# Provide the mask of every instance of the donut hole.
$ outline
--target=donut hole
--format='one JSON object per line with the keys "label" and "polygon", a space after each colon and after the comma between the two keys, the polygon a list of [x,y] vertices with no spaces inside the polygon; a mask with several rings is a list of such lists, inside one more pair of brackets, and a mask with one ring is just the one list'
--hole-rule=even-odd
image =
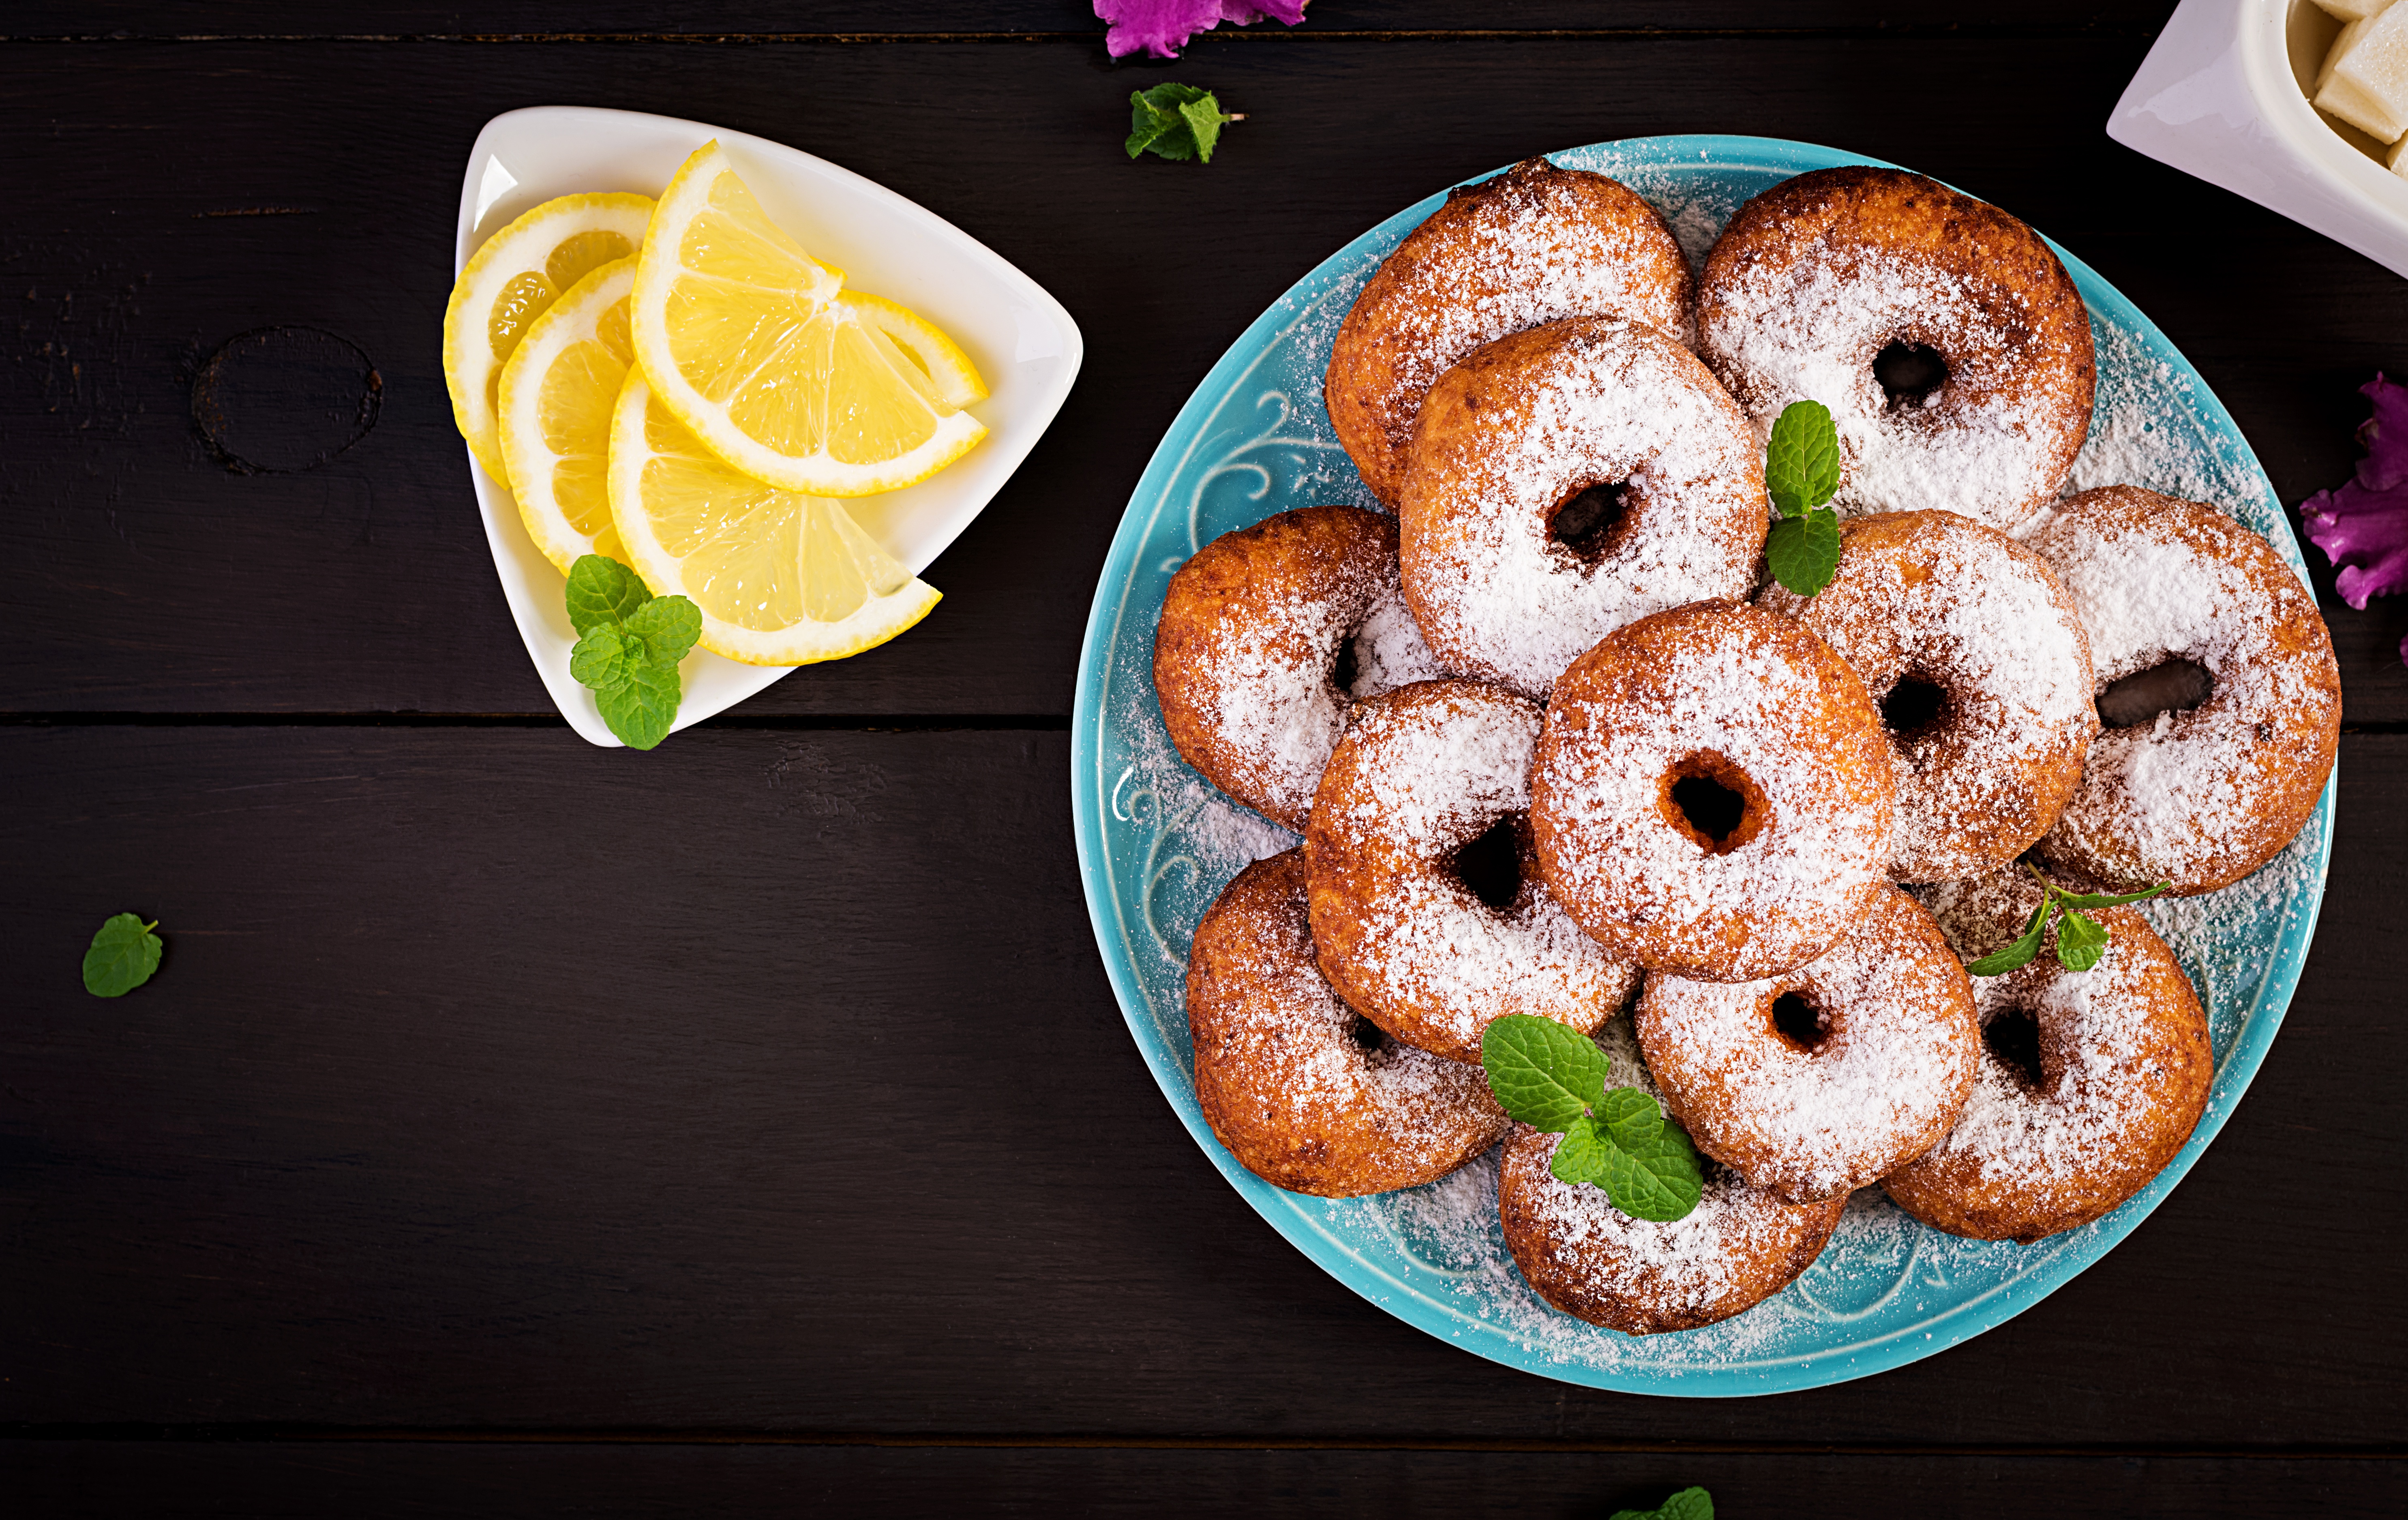
{"label": "donut hole", "polygon": [[1629,481],[1592,482],[1571,493],[1555,508],[1548,520],[1548,538],[1583,564],[1593,566],[1603,561],[1629,515]]}
{"label": "donut hole", "polygon": [[1760,830],[1767,811],[1761,791],[1738,766],[1717,753],[1702,753],[1681,759],[1664,777],[1661,810],[1668,823],[1710,854],[1726,854],[1747,843]]}
{"label": "donut hole", "polygon": [[1898,681],[1881,701],[1882,719],[1886,729],[1896,738],[1906,739],[1921,737],[1942,726],[1949,706],[1947,689],[1921,675],[1910,673]]}
{"label": "donut hole", "polygon": [[1769,1017],[1774,1034],[1794,1050],[1808,1054],[1815,1054],[1829,1039],[1829,1030],[1823,1011],[1800,991],[1791,990],[1781,994],[1772,1000],[1769,1010]]}
{"label": "donut hole", "polygon": [[1896,340],[1881,350],[1872,360],[1872,372],[1885,397],[1885,410],[1895,411],[1923,408],[1949,377],[1946,363],[1938,351],[1927,345]]}
{"label": "donut hole", "polygon": [[1511,907],[1520,893],[1522,879],[1521,847],[1519,834],[1520,815],[1507,815],[1456,851],[1451,861],[1451,871],[1485,907],[1500,911]]}
{"label": "donut hole", "polygon": [[2039,1025],[2033,1013],[2018,1008],[2004,1008],[1994,1013],[1982,1028],[1983,1043],[1989,1053],[2025,1089],[2039,1089],[2043,1082]]}
{"label": "donut hole", "polygon": [[1340,641],[1332,668],[1331,681],[1340,694],[1351,695],[1361,672],[1361,656],[1355,638],[1351,637]]}
{"label": "donut hole", "polygon": [[2190,710],[2205,703],[2215,686],[2212,673],[2200,664],[2183,657],[2172,657],[2110,683],[2098,696],[2096,706],[2102,725],[2112,729],[2128,728],[2154,722],[2160,714]]}
{"label": "donut hole", "polygon": [[1394,1042],[1384,1030],[1366,1017],[1356,1013],[1346,1027],[1347,1037],[1357,1049],[1368,1054],[1378,1054]]}

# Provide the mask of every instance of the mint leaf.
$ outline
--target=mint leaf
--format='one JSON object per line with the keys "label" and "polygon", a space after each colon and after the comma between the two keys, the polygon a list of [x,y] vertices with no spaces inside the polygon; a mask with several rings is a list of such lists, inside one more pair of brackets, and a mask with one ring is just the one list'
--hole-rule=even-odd
{"label": "mint leaf", "polygon": [[2084,913],[2069,910],[2057,920],[2057,958],[2069,970],[2083,971],[2092,968],[2101,957],[2110,937],[2107,928]]}
{"label": "mint leaf", "polygon": [[1810,597],[1819,593],[1832,580],[1840,557],[1841,542],[1837,514],[1828,509],[1819,509],[1799,516],[1787,516],[1771,524],[1766,546],[1768,564],[1776,581],[1795,594]]}
{"label": "mint leaf", "polygon": [[157,922],[146,924],[134,913],[119,913],[106,920],[94,935],[82,959],[82,980],[87,992],[97,997],[115,998],[150,981],[159,965],[164,951],[163,941],[152,933]]}
{"label": "mint leaf", "polygon": [[1500,1017],[1486,1026],[1482,1042],[1482,1064],[1493,1094],[1513,1118],[1543,1132],[1564,1133],[1601,1099],[1609,1061],[1590,1039],[1557,1022],[1535,1015],[1516,1014]]}
{"label": "mint leaf", "polygon": [[1635,1218],[1657,1222],[1670,1222],[1686,1216],[1698,1205],[1702,1194],[1702,1170],[1696,1152],[1684,1129],[1667,1123],[1652,1141],[1628,1150],[1617,1146],[1609,1156],[1605,1185],[1613,1207]]}
{"label": "mint leaf", "polygon": [[617,684],[624,680],[624,667],[631,657],[628,642],[618,624],[603,624],[582,638],[571,652],[570,673],[580,684],[597,690]]}
{"label": "mint leaf", "polygon": [[624,633],[631,644],[639,644],[650,663],[674,667],[689,653],[698,640],[700,621],[698,606],[682,595],[654,598],[639,607],[625,622]]}
{"label": "mint leaf", "polygon": [[1658,1101],[1646,1092],[1634,1086],[1609,1091],[1596,1107],[1596,1118],[1614,1144],[1627,1151],[1652,1144],[1666,1124]]}
{"label": "mint leaf", "polygon": [[1168,83],[1131,94],[1131,130],[1124,147],[1132,160],[1150,151],[1172,161],[1210,160],[1224,123],[1243,119],[1222,112],[1212,93],[1184,84]]}
{"label": "mint leaf", "polygon": [[1837,434],[1829,410],[1818,401],[1803,400],[1789,404],[1773,424],[1768,443],[1765,472],[1768,495],[1784,517],[1798,517],[1827,503],[1835,493],[1841,473]]}
{"label": "mint leaf", "polygon": [[566,610],[580,639],[599,624],[620,623],[652,597],[650,591],[632,569],[604,555],[589,554],[580,557],[571,566],[566,591]]}
{"label": "mint leaf", "polygon": [[2069,909],[2097,909],[2124,905],[2154,897],[2169,890],[2171,883],[2161,883],[2144,891],[2122,895],[2073,894],[2057,892],[2057,896],[2061,905]]}
{"label": "mint leaf", "polygon": [[1658,1510],[1662,1520],[1713,1520],[1714,1512],[1710,1494],[1702,1487],[1693,1486],[1671,1495]]}
{"label": "mint leaf", "polygon": [[1556,1145],[1549,1169],[1554,1176],[1567,1183],[1601,1183],[1607,1176],[1609,1154],[1614,1149],[1612,1141],[1605,1137],[1596,1118],[1585,1115],[1572,1121]]}
{"label": "mint leaf", "polygon": [[2043,939],[2046,923],[2055,907],[2054,891],[2044,890],[2042,901],[2034,911],[2022,936],[2000,950],[1966,965],[1966,971],[1971,976],[1991,977],[2004,974],[2029,963],[2037,954]]}
{"label": "mint leaf", "polygon": [[631,661],[623,665],[624,678],[595,692],[596,705],[609,728],[631,749],[647,751],[656,746],[670,732],[681,697],[679,674],[674,664],[665,666],[644,661]]}

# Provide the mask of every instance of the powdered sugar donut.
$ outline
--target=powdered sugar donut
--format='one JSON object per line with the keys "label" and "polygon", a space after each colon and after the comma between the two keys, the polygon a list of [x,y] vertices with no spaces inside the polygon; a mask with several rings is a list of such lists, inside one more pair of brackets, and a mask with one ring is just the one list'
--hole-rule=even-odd
{"label": "powdered sugar donut", "polygon": [[1383,1040],[1336,996],[1315,968],[1306,912],[1306,870],[1300,850],[1256,861],[1229,883],[1199,925],[1192,946],[1186,988],[1199,1106],[1216,1136],[1246,1168],[1284,1189],[1325,1197],[1360,1196],[1434,1182],[1491,1147],[1511,1124],[1489,1093],[1482,1070]]}
{"label": "powdered sugar donut", "polygon": [[[2034,961],[2001,977],[1974,979],[1975,1002],[1987,1047],[1965,1109],[1945,1139],[1926,1155],[1885,1179],[1885,1188],[1902,1208],[1928,1225],[1961,1236],[2029,1241],[2088,1223],[2122,1204],[2160,1172],[2192,1134],[2209,1096],[2214,1066],[2205,1015],[2176,958],[2137,911],[2117,908],[2091,911],[2112,936],[2100,960],[2089,971],[2069,971],[2055,959],[2055,925]],[[1927,889],[1927,900],[1957,953],[1970,963],[2017,939],[2042,897],[2040,885],[2011,868],[1980,879]]]}
{"label": "powdered sugar donut", "polygon": [[1358,296],[1335,338],[1324,394],[1334,428],[1372,493],[1384,503],[1398,499],[1414,419],[1426,391],[1439,375],[1475,348],[1515,331],[1578,314],[1624,315],[1685,338],[1690,323],[1691,274],[1679,244],[1648,202],[1603,174],[1558,168],[1541,157],[1450,194],[1444,205],[1400,242]]}
{"label": "powdered sugar donut", "polygon": [[1531,816],[1542,875],[1552,895],[1593,938],[1648,969],[1712,981],[1745,982],[1780,974],[1815,958],[1843,935],[1883,882],[1892,829],[1894,779],[1878,712],[1861,681],[1828,647],[1796,622],[1751,606],[1713,600],[1656,614],[1607,636],[1558,680],[1532,767]]}
{"label": "powdered sugar donut", "polygon": [[1652,327],[1583,317],[1519,332],[1478,350],[1436,381],[1422,407],[1398,509],[1405,595],[1430,646],[1450,667],[1541,697],[1571,659],[1611,630],[1643,615],[1708,597],[1743,598],[1752,590],[1769,522],[1759,443],[1734,405],[1693,354]]}
{"label": "powdered sugar donut", "polygon": [[1622,1008],[1637,982],[1637,967],[1613,957],[1566,916],[1541,882],[1528,845],[1528,769],[1543,716],[1538,706],[1491,686],[1456,680],[1417,684],[1361,705],[1322,777],[1306,836],[1312,925],[1320,966],[1340,996],[1398,1040],[1458,1061],[1478,1063],[1486,1025],[1505,1014],[1535,1014],[1589,1032]]}
{"label": "powdered sugar donut", "polygon": [[2177,896],[2214,891],[2253,872],[2286,846],[2311,816],[2335,761],[2342,695],[2329,637],[2312,597],[2287,564],[2257,534],[2211,508],[2124,485],[2071,496],[2028,540],[2061,579],[2087,627],[2101,712],[2110,711],[2118,681],[2186,675],[2197,679],[2187,710],[2154,713],[2149,721],[2104,730],[2091,746],[2081,785],[2038,849],[2051,872],[2091,890],[2122,894],[2167,882]]}
{"label": "powdered sugar donut", "polygon": [[1354,701],[1443,673],[1424,643],[1398,593],[1395,523],[1384,516],[1352,507],[1324,506],[1287,511],[1214,539],[1173,574],[1157,627],[1153,672],[1166,726],[1181,755],[1223,791],[1292,829],[1301,830],[1321,771]]}
{"label": "powdered sugar donut", "polygon": [[2087,639],[2071,601],[2041,556],[2000,533],[1947,511],[1884,514],[1843,521],[1842,556],[1831,582],[1810,599],[1772,584],[1758,604],[1802,622],[1844,658],[1881,705],[1897,778],[1897,818],[1888,871],[1899,882],[1934,882],[1971,876],[2017,857],[2053,825],[2081,779],[2085,756],[2099,730]]}
{"label": "powdered sugar donut", "polygon": [[1669,1111],[1702,1152],[1793,1203],[1842,1197],[1926,1153],[1946,1134],[1966,1101],[1982,1048],[1969,978],[1929,914],[1904,893],[1883,886],[1850,933],[1819,957],[1783,976],[1736,984],[1651,975],[1634,1019],[1641,1049]]}
{"label": "powdered sugar donut", "polygon": [[2018,219],[1922,176],[1889,168],[1848,165],[1798,175],[1743,205],[1710,252],[1698,287],[1699,353],[1762,429],[1792,402],[1813,399],[1828,407],[1840,435],[1843,474],[1834,504],[1844,514],[1941,508],[2011,529],[2057,495],[2087,433],[2097,373],[2086,305],[2047,243]]}

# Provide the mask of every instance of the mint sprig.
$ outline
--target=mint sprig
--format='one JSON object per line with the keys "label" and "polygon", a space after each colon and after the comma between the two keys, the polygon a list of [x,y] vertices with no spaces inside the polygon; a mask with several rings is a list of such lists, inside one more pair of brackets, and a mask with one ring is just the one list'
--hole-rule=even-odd
{"label": "mint sprig", "polygon": [[1670,1495],[1658,1508],[1645,1511],[1625,1510],[1616,1512],[1610,1520],[1713,1520],[1714,1510],[1709,1492],[1702,1487],[1693,1486]]}
{"label": "mint sprig", "polygon": [[1169,161],[1194,160],[1209,163],[1224,123],[1244,120],[1243,114],[1223,114],[1213,93],[1183,84],[1167,83],[1131,94],[1131,131],[1124,146],[1132,160],[1150,151]]}
{"label": "mint sprig", "polygon": [[2057,959],[2068,970],[2087,971],[2101,958],[2112,936],[2106,926],[2084,911],[2132,903],[2153,897],[2168,890],[2171,883],[2162,883],[2142,892],[2121,895],[2078,894],[2057,887],[2027,864],[2026,868],[2043,888],[2043,900],[2035,908],[2022,934],[2008,945],[1965,966],[1971,975],[1987,977],[2000,976],[2032,962],[2041,948],[2052,919],[2057,925]]}
{"label": "mint sprig", "polygon": [[1515,1014],[1497,1018],[1483,1034],[1482,1064],[1493,1094],[1512,1118],[1541,1131],[1561,1135],[1549,1169],[1560,1182],[1601,1185],[1614,1207],[1635,1218],[1667,1223],[1688,1215],[1702,1197],[1702,1173],[1698,1157],[1684,1130],[1666,1120],[1656,1098],[1636,1086],[1606,1090],[1610,1063],[1593,1040],[1564,1025],[1540,1016]]}
{"label": "mint sprig", "polygon": [[1770,526],[1766,547],[1768,564],[1776,581],[1796,595],[1812,597],[1825,588],[1836,572],[1841,544],[1837,513],[1826,506],[1836,492],[1840,477],[1839,437],[1828,409],[1819,402],[1805,399],[1787,406],[1775,423],[1768,441],[1765,470],[1767,494],[1780,517]]}
{"label": "mint sprig", "polygon": [[633,750],[651,750],[668,735],[682,694],[678,665],[699,638],[699,609],[684,595],[655,597],[632,569],[606,556],[587,554],[572,565],[566,595],[566,610],[580,638],[571,652],[571,676],[595,692],[597,709],[611,732]]}
{"label": "mint sprig", "polygon": [[158,922],[144,923],[136,914],[125,912],[108,917],[95,933],[83,957],[81,974],[87,993],[103,997],[118,997],[150,981],[160,964],[165,947],[154,932]]}

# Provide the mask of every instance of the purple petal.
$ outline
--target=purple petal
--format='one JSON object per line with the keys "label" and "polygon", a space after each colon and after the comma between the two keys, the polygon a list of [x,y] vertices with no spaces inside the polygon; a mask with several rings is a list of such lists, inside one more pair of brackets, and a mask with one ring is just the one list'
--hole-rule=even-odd
{"label": "purple petal", "polygon": [[2359,430],[2359,438],[2371,451],[2348,483],[2308,498],[2300,506],[2306,534],[2338,567],[2336,588],[2350,607],[2363,609],[2370,595],[2408,593],[2408,387],[2378,377],[2361,390],[2373,401],[2374,414]]}
{"label": "purple petal", "polygon": [[1095,0],[1095,14],[1108,23],[1107,49],[1110,56],[1121,57],[1142,49],[1157,58],[1172,58],[1196,33],[1210,30],[1225,20],[1243,27],[1268,15],[1291,26],[1302,22],[1305,0]]}

